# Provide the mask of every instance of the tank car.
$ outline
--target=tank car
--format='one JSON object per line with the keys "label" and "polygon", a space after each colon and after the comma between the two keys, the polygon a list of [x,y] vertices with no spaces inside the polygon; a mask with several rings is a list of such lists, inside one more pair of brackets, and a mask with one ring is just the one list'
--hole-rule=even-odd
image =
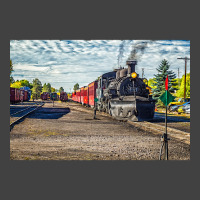
{"label": "tank car", "polygon": [[155,100],[153,100],[151,95],[149,95],[149,91],[147,88],[147,86],[135,71],[135,66],[138,62],[134,60],[127,60],[126,64],[127,64],[129,68],[117,69],[112,72],[107,73],[102,75],[98,80],[98,85],[96,91],[96,96],[98,99],[97,105],[97,109],[101,111],[105,111],[111,115],[115,118],[120,119],[124,119],[134,121],[138,121],[151,120],[154,116],[155,104]]}

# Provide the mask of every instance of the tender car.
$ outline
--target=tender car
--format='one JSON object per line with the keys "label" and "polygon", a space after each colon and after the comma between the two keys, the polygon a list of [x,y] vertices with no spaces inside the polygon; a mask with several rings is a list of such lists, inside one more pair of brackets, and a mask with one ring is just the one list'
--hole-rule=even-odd
{"label": "tender car", "polygon": [[185,113],[186,109],[190,108],[190,102],[188,102],[184,104],[180,106],[179,106],[178,110],[178,114]]}

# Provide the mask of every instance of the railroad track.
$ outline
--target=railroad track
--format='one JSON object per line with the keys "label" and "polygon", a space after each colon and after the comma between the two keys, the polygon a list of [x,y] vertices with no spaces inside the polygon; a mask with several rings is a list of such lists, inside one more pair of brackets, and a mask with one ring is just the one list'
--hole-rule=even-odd
{"label": "railroad track", "polygon": [[27,106],[26,105],[24,109],[18,109],[16,112],[12,110],[12,113],[10,113],[10,129],[12,128],[14,124],[15,124],[25,117],[39,108],[45,104],[43,103],[36,103],[33,105]]}

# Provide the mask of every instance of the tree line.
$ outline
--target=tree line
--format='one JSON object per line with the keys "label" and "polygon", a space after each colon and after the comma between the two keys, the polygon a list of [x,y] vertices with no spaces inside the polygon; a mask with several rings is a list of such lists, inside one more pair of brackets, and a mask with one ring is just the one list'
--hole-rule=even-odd
{"label": "tree line", "polygon": [[[156,69],[158,74],[154,74],[154,77],[149,79],[147,84],[151,89],[153,98],[156,100],[157,105],[163,105],[163,104],[159,99],[160,96],[164,93],[165,89],[165,80],[168,74],[169,84],[169,92],[173,94],[176,97],[180,97],[181,99],[184,95],[184,79],[185,75],[182,76],[182,78],[176,78],[176,74],[172,71],[170,70],[170,66],[168,61],[165,58]],[[19,88],[25,86],[29,87],[32,91],[32,98],[38,98],[42,92],[61,92],[65,90],[61,86],[58,90],[52,87],[50,83],[44,83],[43,87],[41,81],[37,78],[33,79],[33,82],[31,83],[27,80],[24,79],[19,81],[20,80],[14,81],[14,80],[12,76],[13,68],[12,60],[10,60],[10,86],[15,88]],[[190,97],[190,73],[189,73],[187,74],[186,75],[186,97]],[[75,91],[79,89],[79,85],[77,82],[74,86],[73,90]]]}
{"label": "tree line", "polygon": [[53,87],[52,87],[50,83],[44,83],[43,87],[41,81],[37,78],[33,79],[32,83],[31,83],[27,80],[24,79],[15,81],[13,77],[12,76],[12,72],[14,71],[13,67],[12,60],[10,60],[10,87],[16,88],[20,88],[25,86],[30,88],[32,93],[31,97],[32,99],[36,99],[40,98],[41,93],[46,92],[52,93],[53,92],[59,93],[64,92],[64,88],[62,87],[59,88],[59,90]]}

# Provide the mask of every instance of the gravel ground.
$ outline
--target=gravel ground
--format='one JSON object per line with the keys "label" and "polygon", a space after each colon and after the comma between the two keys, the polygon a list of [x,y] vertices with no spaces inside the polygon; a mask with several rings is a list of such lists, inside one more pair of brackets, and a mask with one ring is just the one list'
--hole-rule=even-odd
{"label": "gravel ground", "polygon": [[[66,103],[59,103],[55,102],[53,107],[51,103],[45,103],[45,105],[30,115],[20,123],[14,126],[10,133],[10,159],[13,160],[158,160],[161,142],[160,141],[160,136],[140,130],[133,126],[125,122],[120,122],[105,115],[101,115],[97,113],[97,119],[93,120],[93,111],[72,102]],[[190,145],[185,144],[174,139],[169,140],[169,160],[190,160]]]}

